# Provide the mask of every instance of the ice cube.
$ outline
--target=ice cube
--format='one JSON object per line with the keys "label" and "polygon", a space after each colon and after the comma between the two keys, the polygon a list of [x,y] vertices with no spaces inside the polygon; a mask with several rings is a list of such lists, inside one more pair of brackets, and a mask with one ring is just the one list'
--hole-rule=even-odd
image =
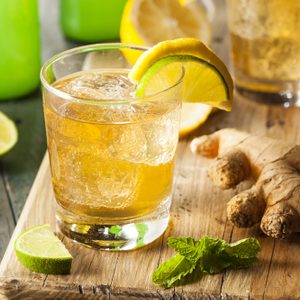
{"label": "ice cube", "polygon": [[69,82],[60,89],[65,92],[75,97],[90,100],[119,100],[131,98],[131,94],[134,90],[134,86],[128,79],[126,74],[122,73],[96,72],[91,72],[85,73],[85,72],[73,79],[68,81]]}

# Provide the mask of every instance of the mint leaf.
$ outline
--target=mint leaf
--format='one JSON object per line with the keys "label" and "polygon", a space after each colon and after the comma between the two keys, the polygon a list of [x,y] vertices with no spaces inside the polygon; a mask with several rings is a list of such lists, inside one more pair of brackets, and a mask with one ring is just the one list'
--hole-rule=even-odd
{"label": "mint leaf", "polygon": [[261,249],[260,245],[257,239],[253,238],[247,238],[249,239],[244,239],[228,245],[227,244],[224,250],[229,257],[231,262],[230,267],[235,269],[240,268],[246,268],[252,266],[257,260],[257,255],[258,253]]}
{"label": "mint leaf", "polygon": [[191,261],[198,261],[200,257],[206,256],[206,253],[210,254],[214,254],[218,253],[221,249],[225,242],[225,241],[218,239],[214,239],[208,236],[204,236],[199,240],[197,241],[191,238],[187,237],[172,238],[172,237],[168,239],[168,245],[174,249],[186,258]]}
{"label": "mint leaf", "polygon": [[115,236],[115,237],[119,237],[121,236],[122,228],[122,227],[118,225],[114,225],[109,228],[109,233]]}
{"label": "mint leaf", "polygon": [[149,228],[148,229],[148,225],[141,223],[137,224],[135,224],[138,234],[137,243],[136,242],[136,247],[141,247],[145,245],[144,239],[145,235],[147,232]]}
{"label": "mint leaf", "polygon": [[209,251],[206,251],[200,261],[199,265],[203,271],[207,273],[212,274],[218,273],[227,268],[237,269],[238,268],[246,268],[252,266],[257,260],[257,255],[260,250],[260,246],[258,241],[253,238],[247,238],[234,243],[229,244],[222,240],[214,240],[216,242],[209,245]]}
{"label": "mint leaf", "polygon": [[188,260],[183,256],[179,254],[176,255],[160,265],[159,268],[154,271],[152,275],[152,280],[154,283],[164,287],[170,287],[172,286],[178,281],[182,278],[191,273],[192,273],[196,266],[196,263],[194,263]]}
{"label": "mint leaf", "polygon": [[192,262],[197,262],[201,255],[202,255],[203,247],[201,247],[201,242],[188,237],[184,237],[174,238],[170,237],[172,238],[168,238],[168,245],[172,248],[176,250],[180,254]]}
{"label": "mint leaf", "polygon": [[224,262],[220,255],[226,243],[225,241],[218,239],[214,239],[208,236],[206,236],[197,241],[193,239],[188,237],[170,238],[168,240],[168,245],[170,246],[182,255],[187,259],[193,262],[198,262],[201,257],[201,259],[198,267],[202,268],[203,272],[206,272],[212,274],[226,268],[229,264],[228,262]]}
{"label": "mint leaf", "polygon": [[154,283],[158,284],[165,287],[170,287],[176,283],[184,283],[193,280],[193,278],[200,278],[204,273],[215,274],[220,272],[227,268],[231,268],[233,269],[251,267],[257,260],[257,255],[260,250],[260,243],[254,238],[244,239],[234,243],[230,244],[223,240],[206,236],[197,241],[189,237],[182,237],[176,238],[172,237],[168,239],[168,245],[180,253],[160,265],[158,269],[154,271],[152,279]]}
{"label": "mint leaf", "polygon": [[227,256],[225,256],[222,252],[222,248],[223,246],[221,241],[215,243],[211,245],[211,249],[206,251],[199,261],[198,263],[198,267],[204,272],[209,274],[213,274],[218,273],[225,269],[225,268],[229,267],[230,263]]}
{"label": "mint leaf", "polygon": [[233,243],[227,245],[226,251],[229,255],[234,256],[241,258],[247,258],[256,257],[257,254],[261,249],[260,245],[257,239],[253,238],[246,238],[248,239],[243,239]]}
{"label": "mint leaf", "polygon": [[221,240],[216,240],[210,237],[205,236],[198,241],[188,237],[168,238],[168,245],[180,253],[178,254],[159,266],[161,267],[154,271],[152,279],[154,283],[158,284],[165,287],[170,287],[179,282],[184,284],[184,277],[192,273],[197,268],[197,278],[201,277],[203,273],[202,269],[197,266],[197,263],[202,256],[208,251],[217,247]]}
{"label": "mint leaf", "polygon": [[142,239],[142,237],[143,239],[145,235],[148,230],[148,225],[141,223],[137,223],[139,224],[135,224],[136,230],[137,228],[138,236],[138,237]]}

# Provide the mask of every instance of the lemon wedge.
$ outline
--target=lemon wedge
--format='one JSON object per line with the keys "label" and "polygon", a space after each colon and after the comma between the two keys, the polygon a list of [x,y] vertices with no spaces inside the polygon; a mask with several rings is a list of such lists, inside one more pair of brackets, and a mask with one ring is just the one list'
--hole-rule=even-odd
{"label": "lemon wedge", "polygon": [[194,130],[206,121],[213,109],[211,106],[200,103],[192,103],[184,102],[182,105],[181,114],[181,118],[179,134],[180,137],[183,137]]}
{"label": "lemon wedge", "polygon": [[195,0],[179,0],[179,3],[182,5],[186,5],[192,2],[197,1]]}
{"label": "lemon wedge", "polygon": [[183,101],[187,102],[208,104],[214,107],[229,111],[232,109],[233,89],[233,81],[225,65],[219,57],[199,40],[192,38],[181,38],[183,39],[169,40],[159,43],[143,53],[138,59],[128,75],[131,82],[137,84],[136,91],[136,96],[142,96],[151,93],[155,93],[168,88],[170,82],[174,82],[174,76],[177,76],[184,65],[185,73],[183,82],[184,86],[183,91]]}
{"label": "lemon wedge", "polygon": [[[120,31],[121,42],[128,44],[135,44],[147,46],[151,46],[159,42],[170,39],[174,39],[182,37],[191,37],[198,38],[209,44],[211,39],[211,26],[203,7],[196,1],[190,1],[182,5],[179,0],[128,0],[123,12]],[[138,56],[131,53],[131,58],[127,57],[130,62],[134,63]]]}
{"label": "lemon wedge", "polygon": [[3,113],[1,111],[0,114],[0,155],[2,155],[6,153],[12,149],[14,147],[18,140],[18,132],[15,123]]}

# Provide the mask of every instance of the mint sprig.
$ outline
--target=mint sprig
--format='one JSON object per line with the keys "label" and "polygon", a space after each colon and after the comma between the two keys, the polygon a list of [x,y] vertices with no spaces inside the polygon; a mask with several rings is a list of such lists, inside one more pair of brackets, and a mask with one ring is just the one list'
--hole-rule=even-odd
{"label": "mint sprig", "polygon": [[158,269],[154,272],[152,278],[153,282],[162,286],[167,287],[171,287],[176,282],[180,280],[184,277],[193,272],[196,266],[196,264],[190,261],[183,256],[179,254],[177,254],[171,258],[167,261],[161,264]]}
{"label": "mint sprig", "polygon": [[260,245],[257,239],[253,238],[244,239],[230,244],[223,240],[214,238],[207,236],[205,236],[198,241],[188,237],[182,237],[176,238],[172,237],[168,239],[168,245],[179,253],[163,263],[153,272],[152,279],[154,283],[164,287],[169,287],[182,282],[186,279],[188,280],[192,275],[197,273],[197,277],[200,277],[205,274],[216,274],[228,268],[234,269],[247,268],[253,265],[257,260],[257,255],[260,250]]}

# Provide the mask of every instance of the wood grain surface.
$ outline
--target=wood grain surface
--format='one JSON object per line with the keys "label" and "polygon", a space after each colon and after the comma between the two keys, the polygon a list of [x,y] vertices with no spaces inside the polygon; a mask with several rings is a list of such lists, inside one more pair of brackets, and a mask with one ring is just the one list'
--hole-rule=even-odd
{"label": "wood grain surface", "polygon": [[[243,230],[232,227],[226,220],[226,201],[239,191],[247,186],[251,182],[244,182],[235,189],[224,192],[213,187],[206,174],[209,160],[193,155],[189,149],[190,140],[195,136],[211,132],[224,127],[234,127],[244,130],[300,143],[300,134],[299,129],[300,109],[287,109],[262,105],[235,96],[235,105],[232,113],[216,112],[204,127],[180,142],[177,154],[177,160],[171,223],[165,236],[147,248],[126,253],[110,253],[87,249],[72,242],[66,238],[62,239],[74,257],[74,261],[70,275],[59,276],[34,274],[28,271],[19,264],[13,251],[13,241],[20,232],[31,226],[43,223],[49,223],[55,231],[54,202],[50,179],[47,155],[43,162],[13,236],[0,267],[1,283],[0,295],[13,299],[23,299],[27,296],[31,299],[98,299],[126,299],[130,298],[185,299],[213,298],[244,299],[252,298],[261,299],[300,299],[300,279],[300,235],[296,234],[286,241],[276,241],[263,235],[258,228]],[[175,253],[166,246],[166,237],[171,236],[191,236],[198,238],[206,234],[232,241],[253,235],[261,241],[262,248],[257,265],[250,270],[229,271],[222,274],[204,277],[200,280],[184,286],[165,290],[153,285],[151,281],[151,274],[158,265]]]}
{"label": "wood grain surface", "polygon": [[[0,299],[140,299],[144,298],[165,299],[296,299],[300,299],[300,235],[296,234],[286,241],[276,241],[263,235],[258,228],[243,230],[232,227],[226,219],[226,202],[240,190],[246,187],[250,182],[241,183],[236,189],[223,192],[212,186],[206,173],[209,160],[192,155],[189,149],[189,143],[194,136],[210,133],[220,128],[233,127],[255,133],[300,143],[300,110],[296,108],[287,109],[259,104],[241,98],[236,95],[234,108],[231,113],[218,112],[211,116],[206,124],[181,141],[178,148],[171,223],[168,230],[163,237],[146,249],[125,253],[110,253],[87,249],[72,242],[68,239],[62,237],[63,241],[74,257],[72,268],[70,275],[59,276],[35,274],[28,271],[19,264],[13,251],[13,241],[18,234],[28,227],[43,223],[49,223],[55,231],[54,206],[53,194],[50,182],[48,160],[46,155],[0,266]],[[232,241],[249,236],[256,236],[262,244],[262,250],[259,256],[259,264],[249,270],[230,271],[214,276],[206,276],[192,284],[165,290],[153,285],[151,281],[151,273],[161,263],[175,253],[166,246],[166,237],[171,236],[181,236],[186,235],[198,238],[206,234]],[[1,246],[8,239],[23,202],[15,200],[25,196],[28,187],[26,180],[34,170],[38,160],[34,155],[40,157],[45,145],[44,137],[36,144],[44,129],[33,129],[32,137],[22,137],[22,147],[36,147],[28,157],[25,150],[19,149],[13,158],[13,153],[2,161],[2,180],[0,184],[0,230]],[[228,61],[228,40],[226,34],[224,0],[216,0],[218,11],[213,25],[214,31],[213,47],[223,60]],[[7,105],[7,110],[16,110],[15,116],[19,115],[23,118],[26,110],[26,131],[35,126],[42,126],[40,119],[30,118],[30,109],[36,112],[38,118],[42,118],[39,105],[27,104],[27,108],[21,108],[21,103],[14,106]],[[48,39],[47,55],[53,54],[51,49],[59,51],[68,46],[62,39],[51,48],[52,34]],[[39,94],[30,98],[27,103],[41,99]],[[45,30],[45,35],[49,35],[49,31]],[[18,161],[22,167],[18,170]]]}

